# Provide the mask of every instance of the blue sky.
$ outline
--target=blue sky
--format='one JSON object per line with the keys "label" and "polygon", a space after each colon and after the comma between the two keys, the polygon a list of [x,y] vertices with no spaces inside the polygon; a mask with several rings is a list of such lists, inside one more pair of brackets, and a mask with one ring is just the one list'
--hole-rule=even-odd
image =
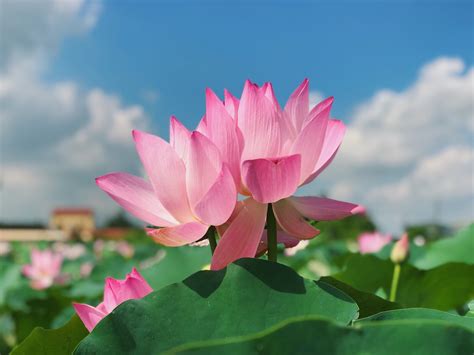
{"label": "blue sky", "polygon": [[400,233],[406,224],[439,221],[461,227],[474,219],[474,193],[472,185],[474,160],[474,127],[473,4],[467,1],[362,1],[328,2],[278,1],[230,2],[143,1],[57,0],[25,1],[3,0],[0,27],[0,115],[2,122],[0,145],[0,221],[46,221],[51,210],[63,206],[82,206],[95,208],[99,222],[118,211],[118,207],[94,185],[94,177],[113,171],[125,171],[143,175],[130,134],[132,129],[147,130],[168,138],[168,119],[172,113],[193,129],[204,112],[204,89],[209,86],[220,95],[225,87],[238,96],[247,77],[256,82],[272,81],[281,104],[305,77],[311,80],[312,98],[334,95],[333,116],[347,123],[347,134],[334,162],[318,179],[297,193],[315,195],[324,193],[334,198],[364,204],[383,231]]}
{"label": "blue sky", "polygon": [[[313,4],[289,1],[275,5],[228,2],[224,4],[180,2],[176,4],[147,1],[104,2],[103,13],[95,28],[86,36],[71,39],[65,43],[49,73],[51,80],[70,79],[89,87],[96,86],[116,92],[127,102],[142,102],[153,116],[154,128],[165,134],[168,117],[174,113],[190,127],[195,125],[204,111],[204,87],[210,87],[220,94],[225,87],[239,95],[246,77],[257,82],[272,81],[279,97],[283,102],[302,79],[308,76],[314,89],[336,97],[334,115],[347,120],[351,109],[358,103],[382,88],[402,89],[411,83],[421,65],[439,56],[458,56],[470,64],[473,59],[472,3],[430,3],[426,2],[390,4],[366,2],[330,4],[326,3]],[[140,95],[145,90],[159,91],[159,98],[154,105],[147,104]]]}

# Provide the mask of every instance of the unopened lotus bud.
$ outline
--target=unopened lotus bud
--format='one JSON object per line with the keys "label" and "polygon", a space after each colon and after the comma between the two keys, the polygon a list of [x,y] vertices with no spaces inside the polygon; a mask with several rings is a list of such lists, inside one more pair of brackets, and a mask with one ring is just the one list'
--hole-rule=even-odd
{"label": "unopened lotus bud", "polygon": [[390,257],[393,263],[398,264],[402,263],[407,257],[409,249],[409,240],[408,235],[406,232],[395,244],[392,249]]}

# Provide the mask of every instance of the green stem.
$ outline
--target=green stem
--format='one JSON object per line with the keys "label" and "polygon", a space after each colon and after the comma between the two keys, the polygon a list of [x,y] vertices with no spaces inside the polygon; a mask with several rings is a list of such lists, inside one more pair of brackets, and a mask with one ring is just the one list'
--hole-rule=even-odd
{"label": "green stem", "polygon": [[214,254],[214,252],[217,246],[216,238],[216,234],[215,236],[216,231],[214,226],[210,226],[207,232],[206,231],[206,236],[209,241],[209,244],[211,249],[211,253]]}
{"label": "green stem", "polygon": [[268,256],[268,260],[271,261],[277,262],[277,235],[276,222],[275,217],[273,211],[272,204],[268,204],[267,215],[267,220],[266,218],[267,226],[267,234]]}
{"label": "green stem", "polygon": [[401,267],[399,263],[396,263],[394,266],[394,270],[392,280],[390,294],[389,301],[391,302],[395,302],[397,293],[397,291],[399,280],[400,275]]}

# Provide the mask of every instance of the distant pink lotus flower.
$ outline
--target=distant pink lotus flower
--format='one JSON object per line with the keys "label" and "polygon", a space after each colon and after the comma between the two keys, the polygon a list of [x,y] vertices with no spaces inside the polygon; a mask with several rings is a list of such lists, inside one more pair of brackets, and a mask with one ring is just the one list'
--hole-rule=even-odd
{"label": "distant pink lotus flower", "polygon": [[81,264],[80,269],[80,276],[83,278],[87,278],[91,273],[94,267],[94,264],[91,262],[85,262]]}
{"label": "distant pink lotus flower", "polygon": [[209,138],[198,132],[189,132],[176,118],[172,117],[170,131],[170,144],[157,136],[134,130],[133,135],[137,150],[150,181],[125,173],[112,173],[96,179],[97,185],[126,210],[136,217],[154,226],[163,227],[156,229],[147,229],[147,233],[158,243],[168,246],[181,246],[201,239],[211,225],[219,225],[225,222],[231,214],[235,205],[237,193],[229,166],[222,161],[219,151]]}
{"label": "distant pink lotus flower", "polygon": [[58,253],[62,254],[64,258],[69,260],[73,260],[77,259],[82,256],[86,253],[86,248],[83,244],[79,243],[71,244],[59,242],[57,242],[53,244],[53,250]]}
{"label": "distant pink lotus flower", "polygon": [[388,234],[384,234],[377,232],[367,232],[359,235],[357,241],[358,239],[359,252],[362,254],[371,253],[375,253],[379,251],[386,245],[391,242],[392,236]]}
{"label": "distant pink lotus flower", "polygon": [[336,220],[364,211],[362,207],[355,204],[317,197],[292,197],[299,186],[309,183],[319,175],[332,161],[342,141],[346,126],[341,121],[330,119],[330,111],[333,101],[332,97],[325,100],[310,110],[309,103],[309,82],[305,79],[290,97],[283,110],[275,98],[271,83],[266,83],[261,88],[247,80],[240,102],[226,90],[224,103],[209,88],[206,93],[206,114],[199,125],[198,130],[211,139],[220,150],[224,160],[229,166],[239,193],[248,197],[237,208],[238,212],[220,240],[213,258],[212,269],[220,269],[240,257],[255,257],[265,226],[268,204],[271,203],[279,227],[290,236],[301,240],[314,238],[320,232],[306,222],[305,218],[321,221]]}
{"label": "distant pink lotus flower", "polygon": [[31,287],[38,290],[45,289],[51,286],[55,283],[60,283],[64,282],[64,275],[61,274],[61,268],[63,260],[63,256],[50,250],[45,250],[41,251],[34,248],[31,252],[31,264],[24,265],[22,271],[25,276],[29,278]]}
{"label": "distant pink lotus flower", "polygon": [[105,282],[103,302],[96,307],[85,304],[73,303],[76,312],[83,322],[86,328],[91,332],[100,320],[113,311],[117,306],[126,301],[132,299],[140,299],[152,292],[153,290],[147,282],[134,267],[131,273],[128,273],[125,280],[119,280],[108,277]]}
{"label": "distant pink lotus flower", "polygon": [[121,241],[117,243],[116,242],[115,249],[116,251],[125,258],[130,258],[134,256],[135,250],[133,246],[129,243],[125,241]]}
{"label": "distant pink lotus flower", "polygon": [[102,257],[106,246],[104,240],[100,239],[97,239],[93,244],[93,249],[94,253],[97,258],[101,258]]}

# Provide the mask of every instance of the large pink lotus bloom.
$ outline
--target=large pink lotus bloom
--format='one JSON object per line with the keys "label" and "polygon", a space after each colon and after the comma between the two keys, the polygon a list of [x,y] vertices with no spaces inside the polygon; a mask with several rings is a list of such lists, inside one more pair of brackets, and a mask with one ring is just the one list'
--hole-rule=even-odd
{"label": "large pink lotus bloom", "polygon": [[64,278],[61,272],[61,268],[63,261],[63,256],[50,250],[45,250],[41,251],[34,248],[31,252],[31,264],[24,265],[22,271],[25,276],[29,278],[31,287],[38,290],[45,289],[51,286],[55,283],[61,283]]}
{"label": "large pink lotus bloom", "polygon": [[375,253],[379,251],[386,245],[391,242],[392,236],[388,234],[384,234],[377,232],[366,232],[368,233],[363,233],[359,235],[357,239],[358,241],[359,252],[362,254],[371,253]]}
{"label": "large pink lotus bloom", "polygon": [[209,88],[206,93],[206,114],[199,125],[198,130],[211,139],[220,149],[224,160],[229,166],[238,190],[242,195],[249,196],[239,207],[238,214],[222,236],[214,254],[212,268],[218,269],[241,257],[253,257],[257,251],[265,225],[268,205],[271,203],[279,228],[291,236],[300,240],[311,239],[320,232],[308,223],[305,218],[322,221],[337,220],[362,211],[361,207],[355,204],[317,197],[292,197],[298,187],[312,181],[328,166],[333,159],[342,141],[345,130],[344,124],[338,120],[330,119],[330,111],[333,101],[332,97],[325,100],[310,110],[309,103],[309,82],[305,79],[290,97],[283,110],[276,100],[271,83],[266,83],[261,88],[247,80],[240,101],[226,91],[224,103]]}
{"label": "large pink lotus bloom", "polygon": [[179,246],[196,241],[203,237],[210,226],[223,224],[230,217],[236,202],[236,189],[229,166],[222,161],[219,151],[209,138],[198,132],[189,132],[176,118],[172,117],[170,125],[170,143],[156,136],[135,130],[133,134],[137,150],[150,181],[125,173],[112,173],[96,179],[97,185],[108,194],[129,213],[151,225],[162,227],[157,229],[147,229],[148,234],[158,243],[168,246]]}
{"label": "large pink lotus bloom", "polygon": [[76,312],[83,322],[86,328],[91,332],[94,328],[103,318],[114,310],[117,306],[126,301],[132,299],[140,299],[147,295],[154,290],[151,287],[138,271],[134,268],[131,273],[128,273],[125,280],[118,280],[110,277],[105,280],[104,294],[103,301],[96,308],[86,304],[73,303]]}

